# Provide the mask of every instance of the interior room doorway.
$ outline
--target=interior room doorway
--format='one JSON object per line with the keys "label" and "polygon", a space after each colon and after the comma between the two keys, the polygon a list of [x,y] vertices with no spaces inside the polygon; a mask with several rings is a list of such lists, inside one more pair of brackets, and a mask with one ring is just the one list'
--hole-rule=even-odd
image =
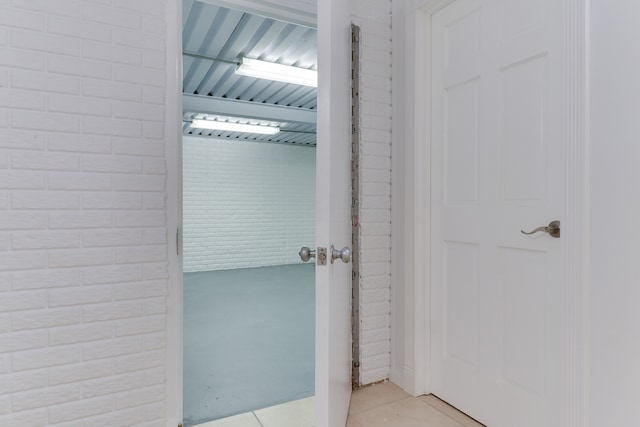
{"label": "interior room doorway", "polygon": [[[314,264],[303,264],[297,254],[301,246],[313,246],[315,238],[315,166],[316,88],[313,84],[273,81],[273,71],[266,78],[250,77],[236,73],[246,59],[280,64],[312,71],[316,69],[316,30],[312,28],[231,9],[208,2],[185,0],[183,4],[183,292],[183,417],[186,427],[294,400],[307,398],[314,395],[315,289]],[[258,126],[241,129],[215,129],[220,123]]]}

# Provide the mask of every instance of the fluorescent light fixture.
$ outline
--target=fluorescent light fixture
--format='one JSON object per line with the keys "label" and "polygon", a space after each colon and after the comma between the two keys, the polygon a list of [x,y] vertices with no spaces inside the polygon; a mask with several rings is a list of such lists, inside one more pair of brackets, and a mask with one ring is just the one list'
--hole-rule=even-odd
{"label": "fluorescent light fixture", "polygon": [[265,79],[313,87],[317,87],[317,71],[313,70],[279,64],[248,58],[242,58],[242,62],[236,69],[237,74]]}
{"label": "fluorescent light fixture", "polygon": [[246,124],[229,122],[225,122],[209,120],[194,119],[190,125],[195,128],[214,130],[228,131],[232,132],[251,133],[272,135],[277,134],[280,130],[278,127],[259,125]]}

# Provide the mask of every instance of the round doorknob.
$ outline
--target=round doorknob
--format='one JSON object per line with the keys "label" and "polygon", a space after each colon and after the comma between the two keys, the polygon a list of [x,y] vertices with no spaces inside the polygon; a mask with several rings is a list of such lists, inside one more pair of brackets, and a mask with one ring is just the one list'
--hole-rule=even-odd
{"label": "round doorknob", "polygon": [[300,259],[304,262],[308,262],[311,258],[315,258],[315,250],[312,250],[308,247],[302,247],[299,252]]}
{"label": "round doorknob", "polygon": [[340,259],[345,263],[349,263],[351,259],[351,250],[349,247],[345,247],[340,250],[335,249],[333,245],[331,247],[331,260],[332,264],[335,259]]}

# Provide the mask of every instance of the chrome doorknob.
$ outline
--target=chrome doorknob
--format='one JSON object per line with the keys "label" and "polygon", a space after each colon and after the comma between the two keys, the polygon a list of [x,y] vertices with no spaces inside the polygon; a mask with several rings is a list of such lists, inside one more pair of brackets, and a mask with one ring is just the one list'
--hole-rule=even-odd
{"label": "chrome doorknob", "polygon": [[302,261],[304,262],[308,262],[311,258],[315,258],[316,254],[316,250],[312,250],[308,247],[302,247],[300,251],[299,250],[299,255]]}
{"label": "chrome doorknob", "polygon": [[351,259],[351,250],[349,247],[345,247],[340,250],[335,249],[333,245],[331,247],[331,263],[333,263],[333,261],[337,259],[341,259],[344,263],[349,263]]}

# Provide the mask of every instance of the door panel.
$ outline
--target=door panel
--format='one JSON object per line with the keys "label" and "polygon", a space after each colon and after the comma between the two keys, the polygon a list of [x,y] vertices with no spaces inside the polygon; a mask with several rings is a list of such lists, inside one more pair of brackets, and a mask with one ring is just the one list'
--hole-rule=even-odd
{"label": "door panel", "polygon": [[[351,121],[351,111],[350,48],[351,34],[349,2],[342,0],[324,0],[318,2],[318,57],[319,79],[318,94],[316,208],[316,241],[318,246],[329,249],[332,244],[339,248],[351,245],[351,218],[350,214],[351,198],[351,147],[350,143]],[[345,426],[351,393],[351,265],[337,260],[324,266],[316,265],[316,427]]]}
{"label": "door panel", "polygon": [[457,0],[432,16],[432,181],[431,242],[432,330],[431,366],[433,393],[490,427],[546,427],[560,424],[552,402],[558,402],[561,350],[558,336],[563,273],[561,262],[562,241],[543,233],[525,237],[520,231],[548,224],[552,220],[562,220],[563,157],[562,136],[564,129],[559,113],[562,107],[561,28],[557,23],[562,14],[560,1]]}

